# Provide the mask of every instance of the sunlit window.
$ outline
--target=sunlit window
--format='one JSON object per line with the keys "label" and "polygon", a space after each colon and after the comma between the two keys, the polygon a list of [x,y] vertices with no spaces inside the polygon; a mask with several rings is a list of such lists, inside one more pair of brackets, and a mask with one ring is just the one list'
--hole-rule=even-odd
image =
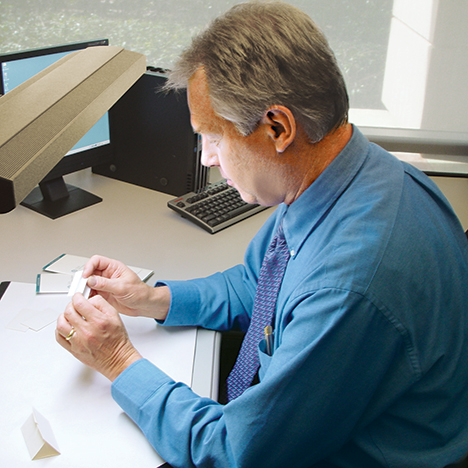
{"label": "sunlit window", "polygon": [[[327,36],[345,76],[350,96],[352,121],[363,126],[419,129],[443,131],[468,132],[468,93],[465,88],[468,71],[468,1],[461,0],[288,0],[292,4],[307,12],[319,25]],[[157,67],[170,68],[174,60],[196,32],[200,31],[210,20],[240,1],[227,0],[0,0],[0,52],[10,52],[31,48],[92,39],[108,38],[111,45],[121,46],[146,54],[149,64]]]}

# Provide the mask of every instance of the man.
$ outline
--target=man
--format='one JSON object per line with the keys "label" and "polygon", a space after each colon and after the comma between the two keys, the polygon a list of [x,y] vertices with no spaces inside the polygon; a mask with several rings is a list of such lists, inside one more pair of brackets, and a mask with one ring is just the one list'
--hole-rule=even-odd
{"label": "man", "polygon": [[[202,164],[218,167],[229,183],[238,189],[245,201],[279,206],[248,247],[244,264],[204,279],[181,282],[159,282],[155,288],[143,284],[123,263],[94,256],[83,271],[96,295],[87,301],[78,293],[58,321],[56,339],[76,357],[113,380],[112,396],[135,421],[160,454],[174,467],[208,466],[225,467],[442,467],[459,459],[468,449],[468,348],[467,331],[468,277],[468,244],[458,221],[442,194],[424,175],[370,143],[347,120],[348,102],[344,82],[325,38],[307,16],[285,3],[248,3],[233,8],[197,37],[173,69],[169,87],[187,88],[193,128],[203,136]],[[127,336],[118,313],[155,318],[165,325],[198,325],[217,330],[246,329],[245,347],[227,381],[228,403],[224,405],[196,395],[187,387],[175,382],[139,354]],[[268,324],[273,328],[273,340],[266,342],[261,335]],[[250,385],[257,370],[259,383]]]}

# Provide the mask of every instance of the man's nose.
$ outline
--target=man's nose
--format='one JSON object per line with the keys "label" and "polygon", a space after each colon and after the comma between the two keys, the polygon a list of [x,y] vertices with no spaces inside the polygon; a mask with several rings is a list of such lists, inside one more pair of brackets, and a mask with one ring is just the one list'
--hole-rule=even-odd
{"label": "man's nose", "polygon": [[202,140],[201,163],[207,167],[212,167],[219,166],[219,161],[218,156],[217,149],[216,145],[211,144],[206,137],[202,136]]}

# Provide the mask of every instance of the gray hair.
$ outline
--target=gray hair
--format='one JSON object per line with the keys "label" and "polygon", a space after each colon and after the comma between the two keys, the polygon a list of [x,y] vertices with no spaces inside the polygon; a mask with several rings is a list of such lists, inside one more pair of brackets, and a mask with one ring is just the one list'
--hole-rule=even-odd
{"label": "gray hair", "polygon": [[274,105],[283,105],[291,111],[312,142],[318,142],[329,132],[347,122],[349,103],[345,84],[334,55],[325,37],[308,15],[291,5],[278,1],[266,2],[253,1],[236,5],[223,15],[215,19],[207,29],[194,38],[190,47],[183,52],[170,73],[166,89],[184,89],[195,72],[202,66],[206,74],[212,106],[215,112],[223,118],[231,121],[242,135],[246,136],[253,132],[268,108]]}

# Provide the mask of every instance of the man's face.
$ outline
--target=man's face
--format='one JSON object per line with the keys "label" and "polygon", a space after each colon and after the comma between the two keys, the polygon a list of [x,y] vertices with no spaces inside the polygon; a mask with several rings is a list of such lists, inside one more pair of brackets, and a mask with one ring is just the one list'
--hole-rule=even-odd
{"label": "man's face", "polygon": [[281,203],[283,199],[281,179],[281,172],[275,161],[277,155],[275,146],[269,137],[265,128],[261,125],[250,135],[245,137],[240,134],[232,123],[218,116],[213,110],[208,92],[208,87],[203,69],[199,69],[189,82],[188,91],[188,101],[191,114],[191,120],[194,131],[202,135],[202,164],[209,167],[218,167],[223,177],[240,192],[242,198],[249,203],[257,203],[267,206],[271,206]]}

